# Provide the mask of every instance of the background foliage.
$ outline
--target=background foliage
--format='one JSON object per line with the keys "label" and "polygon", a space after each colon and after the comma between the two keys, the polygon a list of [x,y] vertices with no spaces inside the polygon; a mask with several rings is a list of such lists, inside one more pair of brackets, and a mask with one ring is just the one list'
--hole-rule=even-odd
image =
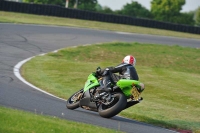
{"label": "background foliage", "polygon": [[130,3],[128,3],[125,5],[123,7],[119,12],[119,14],[126,15],[134,17],[140,17],[151,18],[152,16],[150,12],[148,11],[150,10],[148,10],[140,4],[137,2],[133,1]]}
{"label": "background foliage", "polygon": [[197,26],[200,26],[200,7],[199,7],[196,12],[195,17],[195,22]]}
{"label": "background foliage", "polygon": [[75,4],[76,6],[76,0],[70,0],[69,5],[70,8],[75,8],[83,10],[96,11],[96,6],[98,2],[96,1],[98,0],[78,0],[78,4],[76,8]]}

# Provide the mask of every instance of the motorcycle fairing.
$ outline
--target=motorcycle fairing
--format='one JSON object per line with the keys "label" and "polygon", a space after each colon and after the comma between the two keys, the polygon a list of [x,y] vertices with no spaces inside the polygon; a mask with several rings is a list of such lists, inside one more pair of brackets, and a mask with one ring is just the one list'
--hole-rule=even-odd
{"label": "motorcycle fairing", "polygon": [[85,83],[84,88],[84,92],[96,86],[100,86],[100,85],[97,78],[96,78],[94,73],[91,73],[88,77],[87,81]]}
{"label": "motorcycle fairing", "polygon": [[120,79],[117,83],[117,85],[122,91],[125,95],[125,96],[130,97],[132,94],[132,89],[135,84],[136,86],[139,85],[140,82],[136,80],[130,80],[124,79]]}
{"label": "motorcycle fairing", "polygon": [[88,89],[86,92],[85,90],[83,97],[80,101],[79,105],[82,107],[82,106],[86,106],[95,110],[97,109],[96,103],[95,102],[91,102],[91,97]]}

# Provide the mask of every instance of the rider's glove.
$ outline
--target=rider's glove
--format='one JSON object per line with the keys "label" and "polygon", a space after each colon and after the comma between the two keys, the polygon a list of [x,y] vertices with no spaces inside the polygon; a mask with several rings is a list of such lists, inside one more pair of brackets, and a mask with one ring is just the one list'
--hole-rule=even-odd
{"label": "rider's glove", "polygon": [[101,74],[101,68],[99,67],[97,67],[96,72],[96,73],[99,77]]}
{"label": "rider's glove", "polygon": [[96,72],[101,72],[101,68],[99,67],[97,67]]}

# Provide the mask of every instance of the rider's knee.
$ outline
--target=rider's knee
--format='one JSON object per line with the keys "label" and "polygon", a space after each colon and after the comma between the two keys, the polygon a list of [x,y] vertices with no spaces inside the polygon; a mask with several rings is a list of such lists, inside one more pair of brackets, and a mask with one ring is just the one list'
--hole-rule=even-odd
{"label": "rider's knee", "polygon": [[139,84],[141,88],[141,92],[145,89],[145,85],[142,83]]}

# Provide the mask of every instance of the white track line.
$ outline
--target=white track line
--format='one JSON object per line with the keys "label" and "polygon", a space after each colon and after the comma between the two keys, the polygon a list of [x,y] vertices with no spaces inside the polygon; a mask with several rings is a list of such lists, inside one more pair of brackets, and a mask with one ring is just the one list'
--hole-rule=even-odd
{"label": "white track line", "polygon": [[[22,61],[21,61],[14,66],[13,71],[16,77],[24,83],[33,88],[48,95],[56,98],[59,99],[66,101],[67,100],[58,97],[43,90],[39,88],[28,82],[22,77],[20,73],[20,69],[22,65],[30,60],[36,56],[34,56],[29,58],[28,58]],[[40,54],[41,56],[46,54]]]}
{"label": "white track line", "polygon": [[131,35],[133,35],[133,33],[123,32],[115,32],[118,34]]}
{"label": "white track line", "polygon": [[[30,60],[36,56],[34,56],[29,58],[28,58],[19,62],[14,66],[13,71],[15,76],[24,83],[33,88],[48,95],[61,100],[68,101],[65,99],[63,99],[54,95],[43,90],[35,86],[27,81],[21,76],[20,71],[21,66]],[[55,53],[62,49],[63,48],[56,50],[53,51],[53,53]],[[43,54],[39,54],[39,56],[42,56],[46,54],[47,53],[41,53]],[[71,48],[75,48],[78,46],[74,46]],[[87,45],[82,45],[85,46],[90,44],[85,44]]]}

